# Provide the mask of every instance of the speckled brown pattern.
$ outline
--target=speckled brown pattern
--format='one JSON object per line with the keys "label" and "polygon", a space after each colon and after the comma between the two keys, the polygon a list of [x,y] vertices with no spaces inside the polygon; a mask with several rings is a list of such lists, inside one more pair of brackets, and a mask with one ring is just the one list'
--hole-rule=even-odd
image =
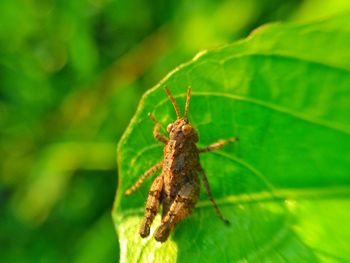
{"label": "speckled brown pattern", "polygon": [[179,109],[174,99],[169,90],[165,88],[177,114],[177,119],[168,125],[167,130],[169,136],[169,140],[159,132],[160,124],[151,113],[149,115],[150,119],[156,123],[153,132],[154,137],[159,141],[165,144],[164,151],[164,159],[144,173],[134,185],[125,192],[127,196],[136,190],[141,185],[145,178],[162,168],[162,172],[153,182],[148,195],[144,217],[140,230],[141,237],[147,237],[150,232],[150,227],[161,203],[162,205],[162,220],[161,224],[156,230],[154,236],[156,240],[162,242],[166,241],[175,225],[189,214],[197,202],[200,190],[199,174],[200,174],[206,191],[214,207],[217,214],[225,223],[230,223],[223,216],[212,195],[208,181],[199,159],[199,154],[217,149],[230,142],[237,141],[237,138],[231,138],[227,140],[222,140],[202,149],[198,149],[196,145],[198,141],[198,135],[196,131],[190,124],[188,120],[188,111],[191,88],[188,89],[185,111],[185,116],[181,118]]}

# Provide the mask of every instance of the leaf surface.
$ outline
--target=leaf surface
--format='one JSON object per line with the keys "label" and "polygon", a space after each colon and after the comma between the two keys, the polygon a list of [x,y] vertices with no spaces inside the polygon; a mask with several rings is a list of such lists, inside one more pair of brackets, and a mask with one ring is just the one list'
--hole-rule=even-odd
{"label": "leaf surface", "polygon": [[[121,262],[216,262],[220,257],[220,262],[350,262],[350,175],[350,15],[345,14],[334,18],[310,24],[273,24],[258,29],[246,39],[230,45],[200,54],[188,63],[178,67],[155,87],[145,94],[134,117],[118,145],[119,183],[113,214],[121,250]],[[189,84],[193,88],[188,118],[199,133],[199,148],[208,145],[218,140],[238,136],[239,142],[225,146],[219,150],[201,155],[201,162],[208,177],[212,192],[224,214],[231,222],[230,226],[224,225],[217,217],[202,187],[200,200],[191,215],[176,226],[175,230],[166,243],[157,243],[153,238],[141,239],[138,232],[143,215],[144,206],[152,179],[148,179],[133,195],[126,197],[122,193],[133,184],[142,173],[162,159],[163,146],[152,138],[153,123],[147,118],[147,112],[152,112],[164,127],[177,117],[162,87],[168,86],[183,112],[187,88]],[[160,222],[159,215],[152,226],[153,232]]]}

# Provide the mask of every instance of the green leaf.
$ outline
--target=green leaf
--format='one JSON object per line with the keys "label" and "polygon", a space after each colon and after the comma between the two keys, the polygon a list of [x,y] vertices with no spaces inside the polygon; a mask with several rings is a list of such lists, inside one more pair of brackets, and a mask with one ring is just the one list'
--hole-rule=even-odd
{"label": "green leaf", "polygon": [[[209,52],[203,52],[191,61],[177,68],[155,87],[145,94],[134,117],[118,145],[119,183],[113,214],[121,249],[121,262],[218,262],[293,262],[331,262],[350,261],[350,101],[350,15],[345,15],[311,24],[274,24],[259,29],[246,39]],[[217,217],[202,188],[200,199],[192,214],[177,226],[167,242],[163,244],[157,243],[152,236],[146,239],[141,239],[138,232],[147,195],[152,179],[148,179],[133,195],[126,197],[122,193],[134,183],[141,174],[161,159],[163,146],[152,138],[153,123],[146,116],[150,111],[160,120],[164,127],[175,118],[175,112],[162,87],[168,86],[183,110],[186,92],[189,84],[192,88],[189,119],[199,133],[200,140],[198,145],[202,147],[221,139],[238,136],[239,142],[225,146],[219,150],[201,155],[201,162],[206,171],[213,194],[224,214],[231,222],[230,226],[224,225]],[[160,223],[159,215],[151,227],[153,231]]]}

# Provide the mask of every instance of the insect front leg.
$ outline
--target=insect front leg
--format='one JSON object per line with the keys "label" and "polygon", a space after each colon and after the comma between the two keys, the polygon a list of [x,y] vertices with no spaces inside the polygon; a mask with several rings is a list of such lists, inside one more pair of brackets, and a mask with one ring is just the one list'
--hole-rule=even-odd
{"label": "insect front leg", "polygon": [[150,227],[157,213],[162,196],[163,188],[163,175],[161,174],[153,182],[149,192],[146,204],[146,210],[145,208],[144,218],[140,228],[140,236],[143,238],[148,236],[150,232]]}
{"label": "insect front leg", "polygon": [[148,113],[148,116],[155,124],[153,131],[153,134],[154,138],[161,142],[165,144],[167,144],[168,140],[165,136],[161,134],[159,130],[161,127],[161,126],[160,122],[158,122],[152,113]]}
{"label": "insect front leg", "polygon": [[143,182],[147,177],[151,175],[162,167],[163,163],[163,160],[152,167],[148,170],[142,175],[140,177],[136,182],[135,184],[125,191],[125,195],[129,195],[135,191],[136,189],[140,187]]}
{"label": "insect front leg", "polygon": [[162,242],[166,241],[171,231],[175,225],[177,223],[189,214],[196,203],[198,198],[199,192],[199,182],[188,182],[181,188],[176,197],[162,221],[162,223],[157,229],[154,236],[157,241]]}
{"label": "insect front leg", "polygon": [[208,146],[198,150],[200,152],[198,153],[203,153],[215,150],[220,148],[225,145],[229,143],[238,141],[238,138],[236,137],[234,137],[227,140],[221,140]]}
{"label": "insect front leg", "polygon": [[212,195],[208,180],[204,171],[202,167],[200,167],[199,172],[201,176],[203,181],[204,187],[209,198],[214,207],[215,210],[218,216],[225,224],[229,224],[229,222],[223,215],[216,203]]}

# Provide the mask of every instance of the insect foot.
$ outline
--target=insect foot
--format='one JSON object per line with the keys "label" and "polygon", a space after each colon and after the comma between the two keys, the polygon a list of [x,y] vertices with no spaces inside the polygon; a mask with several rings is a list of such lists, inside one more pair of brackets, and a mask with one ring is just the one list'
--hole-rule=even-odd
{"label": "insect foot", "polygon": [[178,105],[167,87],[164,88],[174,108],[177,118],[167,126],[167,137],[160,132],[161,124],[150,112],[148,116],[155,124],[153,131],[154,138],[165,145],[163,159],[145,172],[124,194],[129,195],[135,191],[141,186],[145,179],[162,168],[161,172],[153,182],[149,191],[145,207],[144,218],[141,225],[139,234],[143,238],[149,236],[151,225],[158,211],[160,206],[162,206],[162,224],[155,230],[154,238],[160,242],[165,242],[168,238],[177,223],[181,221],[190,214],[197,202],[200,190],[200,179],[202,179],[205,190],[213,206],[217,215],[226,225],[230,222],[225,218],[212,195],[208,179],[200,162],[199,155],[208,152],[218,149],[229,143],[238,141],[237,136],[226,140],[220,140],[206,147],[200,149],[195,145],[198,141],[198,133],[190,123],[188,117],[191,88],[188,88],[184,114],[182,118]]}
{"label": "insect foot", "polygon": [[161,242],[165,242],[169,236],[169,235],[171,231],[170,223],[165,223],[167,224],[163,224],[158,227],[155,232],[154,237],[157,241]]}

